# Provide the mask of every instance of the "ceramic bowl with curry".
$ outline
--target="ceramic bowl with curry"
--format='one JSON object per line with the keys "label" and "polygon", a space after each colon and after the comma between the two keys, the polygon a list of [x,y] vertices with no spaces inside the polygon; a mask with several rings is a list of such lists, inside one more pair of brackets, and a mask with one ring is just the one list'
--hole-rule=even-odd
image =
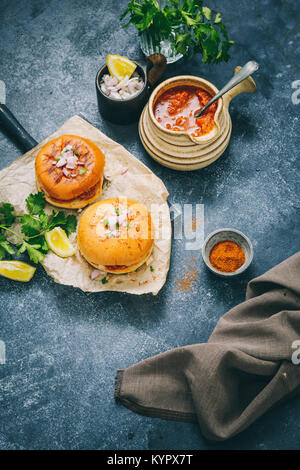
{"label": "ceramic bowl with curry", "polygon": [[[163,165],[170,168],[184,171],[195,170],[210,165],[223,154],[229,143],[232,127],[229,111],[229,104],[234,97],[243,92],[253,92],[257,89],[255,83],[250,76],[225,94],[209,107],[199,118],[194,117],[196,113],[219,91],[215,85],[201,77],[183,75],[169,78],[156,87],[143,111],[139,123],[139,134],[144,147],[151,157]],[[241,67],[236,67],[235,74],[239,71]]]}

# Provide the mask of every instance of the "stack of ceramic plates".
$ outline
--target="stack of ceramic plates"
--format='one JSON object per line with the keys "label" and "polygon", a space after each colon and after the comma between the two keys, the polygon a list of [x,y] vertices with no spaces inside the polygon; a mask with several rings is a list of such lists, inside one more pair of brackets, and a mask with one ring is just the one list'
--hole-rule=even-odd
{"label": "stack of ceramic plates", "polygon": [[212,142],[205,145],[201,145],[191,141],[183,142],[179,146],[177,140],[174,143],[167,141],[152,128],[154,127],[149,116],[148,103],[142,113],[139,124],[139,133],[142,144],[149,155],[155,160],[162,165],[172,169],[184,171],[190,171],[206,167],[218,159],[223,154],[229,143],[232,127],[229,113],[226,113],[224,126],[218,138]]}
{"label": "stack of ceramic plates", "polygon": [[[206,167],[215,161],[223,154],[229,143],[232,127],[231,119],[229,113],[229,105],[232,98],[243,92],[254,92],[256,88],[253,78],[249,77],[240,83],[218,100],[218,105],[215,114],[215,127],[213,131],[208,134],[198,137],[193,137],[186,132],[177,132],[166,129],[159,124],[154,115],[154,109],[156,101],[165,91],[178,86],[196,86],[214,95],[219,91],[213,84],[202,78],[193,76],[184,75],[170,78],[158,85],[152,93],[149,100],[142,113],[139,123],[139,132],[140,138],[145,149],[151,157],[164,166],[175,170],[190,171]],[[241,67],[236,67],[235,74],[239,71]]]}

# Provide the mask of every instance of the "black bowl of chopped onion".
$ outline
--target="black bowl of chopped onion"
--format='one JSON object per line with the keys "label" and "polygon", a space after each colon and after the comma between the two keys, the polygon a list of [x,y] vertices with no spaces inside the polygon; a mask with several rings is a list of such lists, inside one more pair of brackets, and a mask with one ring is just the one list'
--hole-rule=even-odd
{"label": "black bowl of chopped onion", "polygon": [[137,66],[135,71],[131,77],[127,77],[119,82],[118,80],[110,75],[106,64],[101,67],[97,73],[96,78],[96,90],[99,110],[104,119],[117,124],[129,124],[138,120],[142,110],[149,96],[150,86],[147,79],[148,62],[144,61],[134,61]]}

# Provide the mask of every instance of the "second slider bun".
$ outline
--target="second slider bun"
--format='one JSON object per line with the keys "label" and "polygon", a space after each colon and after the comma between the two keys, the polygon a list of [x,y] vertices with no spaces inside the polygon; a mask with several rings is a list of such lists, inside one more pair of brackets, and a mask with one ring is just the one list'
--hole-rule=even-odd
{"label": "second slider bun", "polygon": [[64,135],[48,142],[40,151],[35,160],[36,180],[38,189],[44,193],[47,201],[55,206],[72,209],[76,209],[81,208],[95,201],[102,191],[102,187],[105,158],[103,153],[95,143],[88,139],[73,135]]}
{"label": "second slider bun", "polygon": [[86,260],[95,268],[109,273],[120,274],[134,271],[148,260],[151,254],[153,243],[153,229],[151,220],[151,216],[147,209],[140,203],[126,198],[113,198],[100,201],[87,208],[80,219],[77,236],[78,246],[81,253]]}

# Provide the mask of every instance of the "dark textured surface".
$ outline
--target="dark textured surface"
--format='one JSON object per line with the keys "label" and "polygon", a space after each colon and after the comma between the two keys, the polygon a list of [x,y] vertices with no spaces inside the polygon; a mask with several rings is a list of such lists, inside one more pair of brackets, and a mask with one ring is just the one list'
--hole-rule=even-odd
{"label": "dark textured surface", "polygon": [[[168,67],[167,76],[184,73],[200,74],[221,87],[232,74],[234,67],[251,59],[257,60],[262,68],[255,76],[258,87],[257,94],[239,96],[232,104],[233,134],[229,148],[219,161],[206,169],[184,174],[161,167],[148,157],[139,141],[136,124],[123,127],[104,122],[98,114],[94,84],[96,72],[108,53],[118,53],[135,58],[141,56],[135,29],[121,30],[118,18],[127,1],[34,0],[30,1],[0,0],[0,77],[7,85],[7,104],[35,139],[40,140],[50,134],[72,115],[80,113],[105,133],[122,144],[163,179],[170,193],[170,203],[205,203],[205,233],[224,226],[236,227],[247,234],[253,243],[255,254],[253,265],[242,277],[228,281],[214,277],[204,267],[199,253],[184,252],[184,242],[173,241],[171,267],[167,283],[158,296],[136,297],[124,294],[110,293],[88,295],[77,290],[55,284],[40,267],[30,285],[22,285],[0,279],[0,337],[7,345],[7,364],[0,366],[0,448],[61,449],[71,448],[120,449],[295,449],[300,447],[300,402],[297,398],[273,410],[239,436],[225,443],[212,444],[204,441],[196,424],[177,423],[142,417],[114,403],[113,394],[115,372],[149,356],[180,345],[206,341],[219,318],[231,307],[243,300],[248,281],[299,250],[299,107],[291,102],[292,82],[300,79],[300,27],[299,2],[295,0],[238,0],[208,1],[209,5],[220,9],[232,37],[237,43],[227,64],[207,66],[198,58]],[[176,284],[191,257],[196,257],[199,274],[191,290],[183,293],[177,291]],[[20,155],[15,145],[0,133],[1,169]]]}

